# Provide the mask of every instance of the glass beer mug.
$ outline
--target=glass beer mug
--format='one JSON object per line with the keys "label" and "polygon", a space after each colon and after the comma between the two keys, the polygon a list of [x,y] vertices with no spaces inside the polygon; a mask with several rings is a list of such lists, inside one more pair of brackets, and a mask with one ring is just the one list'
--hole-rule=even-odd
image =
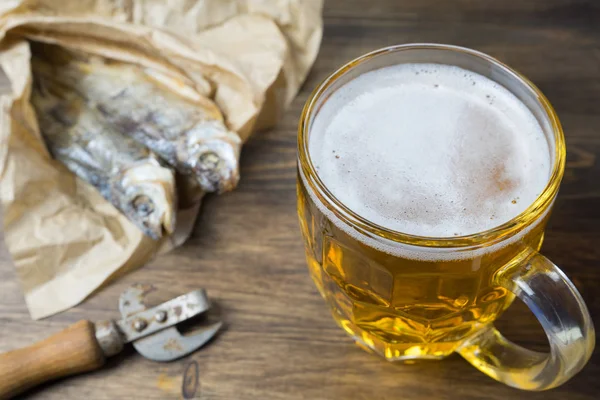
{"label": "glass beer mug", "polygon": [[[595,336],[589,313],[578,291],[559,268],[539,253],[546,223],[558,191],[565,165],[565,145],[562,129],[556,114],[545,96],[527,79],[500,62],[480,52],[454,46],[427,44],[392,46],[375,51],[350,62],[328,77],[311,95],[304,108],[299,125],[298,210],[310,274],[321,294],[332,309],[333,318],[357,343],[391,361],[417,359],[441,359],[456,351],[475,367],[496,380],[520,389],[545,390],[562,384],[583,368],[593,352]],[[311,155],[310,139],[325,133],[313,122],[335,93],[350,82],[372,71],[402,64],[439,64],[477,73],[508,90],[535,117],[547,142],[549,176],[543,188],[525,210],[502,224],[476,233],[438,237],[423,236],[395,230],[370,220],[334,195],[323,181]],[[551,350],[548,354],[531,351],[506,340],[492,323],[512,302],[518,296],[537,317],[549,340]],[[363,146],[359,143],[345,143],[344,146]],[[478,151],[476,146],[468,151]]]}

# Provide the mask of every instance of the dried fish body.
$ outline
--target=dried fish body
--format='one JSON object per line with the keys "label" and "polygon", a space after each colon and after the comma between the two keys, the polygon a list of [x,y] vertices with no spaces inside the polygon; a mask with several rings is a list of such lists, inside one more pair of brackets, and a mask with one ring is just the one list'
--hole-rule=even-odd
{"label": "dried fish body", "polygon": [[96,107],[106,121],[122,133],[145,145],[175,168],[181,173],[195,176],[203,191],[210,192],[223,192],[233,189],[239,180],[238,163],[241,141],[238,135],[225,127],[219,110],[211,101],[191,102],[163,87],[141,68],[117,62],[110,62],[98,57],[86,57],[77,53],[71,53],[52,45],[42,45],[34,48],[36,56],[33,61],[34,67],[51,75],[86,98],[90,104]]}
{"label": "dried fish body", "polygon": [[149,150],[132,139],[124,136],[102,121],[98,113],[86,105],[84,99],[46,76],[34,76],[34,87],[31,98],[35,109],[42,134],[52,155],[76,175],[96,187],[100,193],[126,216],[148,236],[157,240],[165,233],[173,233],[175,222],[175,180],[173,171],[165,167],[151,154]]}

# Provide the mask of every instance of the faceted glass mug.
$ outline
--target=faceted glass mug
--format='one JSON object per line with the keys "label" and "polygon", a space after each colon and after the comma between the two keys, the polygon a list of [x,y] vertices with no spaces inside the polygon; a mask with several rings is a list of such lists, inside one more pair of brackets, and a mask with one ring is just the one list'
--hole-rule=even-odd
{"label": "faceted glass mug", "polygon": [[[588,310],[576,288],[556,265],[539,253],[546,224],[563,176],[566,151],[562,129],[556,113],[544,95],[526,78],[488,55],[461,47],[431,44],[414,44],[389,47],[372,52],[350,62],[329,76],[312,94],[305,105],[299,125],[298,148],[298,211],[310,274],[320,292],[331,308],[334,319],[361,347],[376,353],[391,361],[415,359],[441,359],[456,351],[475,367],[496,380],[520,389],[545,390],[562,384],[584,367],[594,348],[595,334]],[[321,133],[311,131],[312,121],[333,92],[356,77],[369,71],[401,63],[437,63],[456,66],[478,73],[505,87],[530,109],[546,135],[552,159],[551,176],[545,189],[523,213],[496,228],[466,236],[433,238],[416,236],[390,230],[362,218],[336,199],[319,178],[311,160],[308,146],[310,135]],[[492,323],[512,302],[518,296],[537,317],[549,340],[551,350],[548,354],[531,351],[506,340]]]}

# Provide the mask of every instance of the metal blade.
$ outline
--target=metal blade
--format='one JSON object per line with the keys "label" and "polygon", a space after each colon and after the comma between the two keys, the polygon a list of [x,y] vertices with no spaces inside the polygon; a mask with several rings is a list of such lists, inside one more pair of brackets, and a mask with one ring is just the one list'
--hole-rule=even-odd
{"label": "metal blade", "polygon": [[209,310],[210,306],[206,292],[202,289],[191,292],[168,301],[150,309],[144,304],[144,299],[147,294],[155,290],[153,286],[137,284],[126,290],[120,297],[119,308],[124,319],[115,322],[127,342],[138,340],[149,335],[157,333]]}
{"label": "metal blade", "polygon": [[221,322],[215,323],[186,336],[181,335],[175,325],[209,310],[210,306],[206,293],[203,289],[197,290],[171,300],[150,309],[144,302],[146,295],[155,290],[154,286],[137,284],[131,287],[123,293],[118,306],[124,319],[115,323],[127,340],[132,342],[137,351],[145,357],[157,361],[170,361],[184,356],[200,348],[212,338],[222,326]]}
{"label": "metal blade", "polygon": [[137,340],[132,344],[140,354],[149,359],[156,361],[171,361],[187,355],[201,347],[211,339],[221,327],[223,323],[219,322],[213,324],[199,332],[189,336],[184,336],[174,327],[163,330],[158,333]]}

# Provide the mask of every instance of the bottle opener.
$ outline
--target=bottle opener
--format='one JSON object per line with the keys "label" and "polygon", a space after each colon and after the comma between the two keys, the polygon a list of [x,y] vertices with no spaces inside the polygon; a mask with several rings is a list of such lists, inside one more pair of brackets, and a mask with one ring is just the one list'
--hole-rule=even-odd
{"label": "bottle opener", "polygon": [[195,331],[190,335],[182,335],[176,326],[206,312],[211,308],[205,289],[196,290],[149,309],[144,303],[146,295],[155,290],[153,286],[137,284],[129,288],[120,296],[119,305],[122,319],[92,323],[86,320],[79,321],[61,332],[28,347],[11,351],[0,355],[0,399],[7,399],[46,381],[97,369],[104,365],[106,358],[118,354],[126,343],[132,343],[134,348],[143,356],[154,361],[171,361],[189,354],[206,344],[222,326],[222,322],[216,322]]}

